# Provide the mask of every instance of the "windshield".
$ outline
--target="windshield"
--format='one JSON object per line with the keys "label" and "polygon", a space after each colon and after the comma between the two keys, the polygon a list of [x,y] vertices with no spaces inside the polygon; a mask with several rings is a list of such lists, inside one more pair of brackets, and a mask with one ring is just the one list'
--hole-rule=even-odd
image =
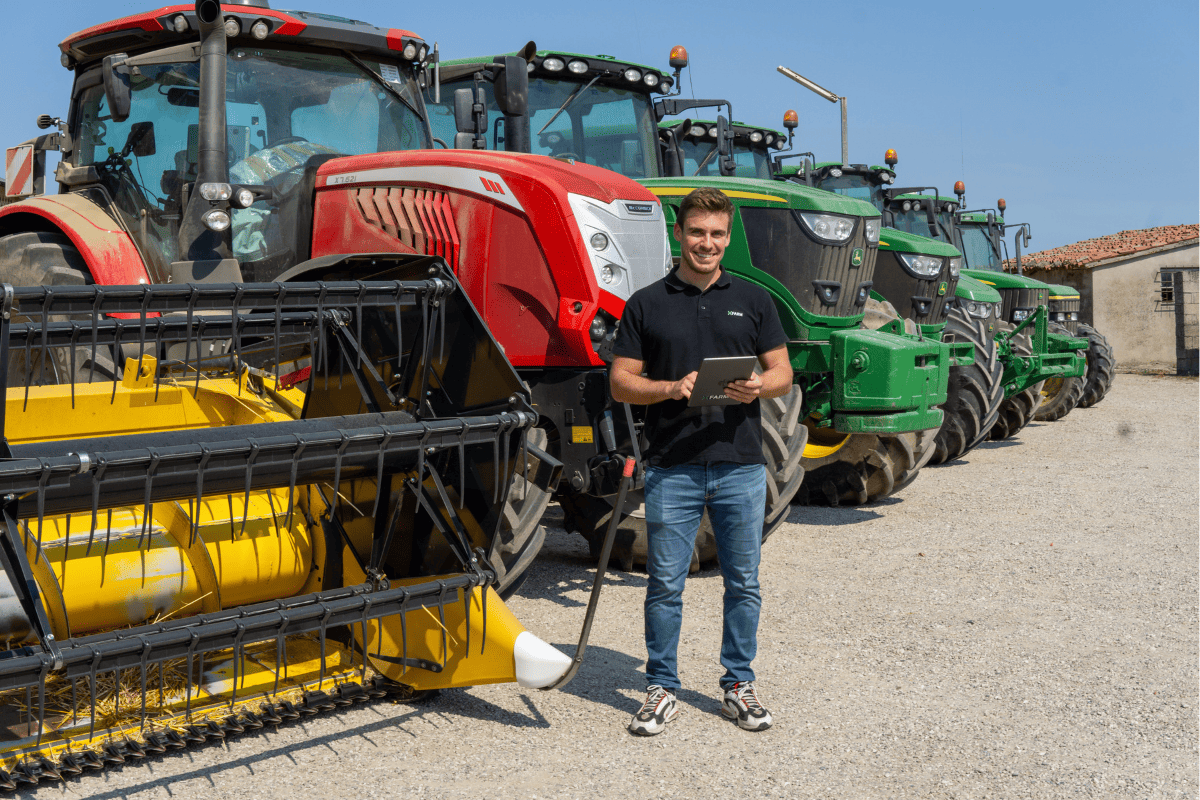
{"label": "windshield", "polygon": [[[429,133],[421,118],[415,82],[407,66],[364,60],[362,67],[342,55],[247,47],[230,49],[227,61],[226,104],[228,160],[231,183],[272,184],[282,196],[295,186],[310,158],[324,155],[353,155],[430,147]],[[112,120],[102,86],[93,86],[80,92],[76,114],[77,164],[96,166],[122,214],[130,219],[129,229],[144,235],[144,251],[160,268],[179,258],[176,238],[185,187],[195,180],[199,157],[199,65],[195,62],[137,65],[131,78],[132,99],[130,117],[119,123]],[[233,211],[234,254],[244,266],[281,250],[295,251],[295,220],[261,202],[250,209]],[[141,145],[131,148],[130,133],[137,130]]]}
{"label": "windshield", "polygon": [[964,256],[966,267],[970,269],[997,271],[1001,270],[999,255],[994,247],[986,226],[963,224],[958,227],[961,241],[958,245]]}
{"label": "windshield", "polygon": [[[614,171],[631,178],[657,177],[658,172],[655,147],[657,139],[649,98],[643,93],[596,84],[578,92],[585,84],[572,81],[532,78],[529,83],[529,113],[531,121],[531,151],[536,154],[571,158]],[[473,81],[468,80],[443,86],[441,106],[430,106],[431,127],[436,138],[452,144],[456,130],[453,112],[453,90],[473,86]],[[488,149],[500,150],[504,147],[503,118],[495,101],[492,83],[484,81],[489,121]],[[570,103],[555,116],[561,106],[577,91]]]}
{"label": "windshield", "polygon": [[937,239],[951,244],[952,223],[948,214],[944,212],[938,212],[933,216],[937,227],[936,233],[930,231],[927,211],[922,208],[914,208],[908,211],[895,210],[892,214],[892,220],[889,226],[899,230],[924,237]]}
{"label": "windshield", "polygon": [[839,177],[827,176],[817,182],[818,188],[845,196],[869,202],[882,211],[882,199],[878,193],[878,187],[872,187],[865,175],[848,173],[844,173]]}
{"label": "windshield", "polygon": [[[715,152],[716,144],[715,139],[698,139],[689,137],[682,140],[682,152],[684,177],[699,176],[720,177],[718,158]],[[735,177],[755,178],[767,180],[771,178],[769,155],[763,150],[756,149],[735,143],[733,150],[735,165]]]}

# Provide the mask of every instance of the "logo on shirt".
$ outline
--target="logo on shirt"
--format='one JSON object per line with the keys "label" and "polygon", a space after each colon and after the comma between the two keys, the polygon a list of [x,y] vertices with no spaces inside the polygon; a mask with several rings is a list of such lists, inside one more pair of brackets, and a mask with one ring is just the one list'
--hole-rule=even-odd
{"label": "logo on shirt", "polygon": [[744,315],[743,313],[738,311],[728,310],[727,314],[731,316],[743,317]]}

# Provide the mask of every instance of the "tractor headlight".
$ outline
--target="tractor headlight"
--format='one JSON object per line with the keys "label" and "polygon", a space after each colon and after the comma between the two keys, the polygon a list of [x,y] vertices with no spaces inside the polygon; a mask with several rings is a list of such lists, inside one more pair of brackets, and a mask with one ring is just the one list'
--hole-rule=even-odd
{"label": "tractor headlight", "polygon": [[611,285],[617,281],[618,277],[612,265],[608,264],[604,264],[600,270],[600,277],[602,282],[607,285]]}
{"label": "tractor headlight", "polygon": [[786,145],[786,140],[781,137],[774,142],[773,147],[778,150],[782,150]]}
{"label": "tractor headlight", "polygon": [[254,194],[250,189],[242,187],[236,190],[233,195],[232,199],[235,206],[239,208],[249,208],[254,204],[255,200]]}
{"label": "tractor headlight", "polygon": [[608,330],[608,325],[602,316],[598,314],[593,320],[590,326],[589,335],[593,342],[598,342],[603,339]]}
{"label": "tractor headlight", "polygon": [[552,56],[544,59],[541,64],[544,69],[551,72],[557,72],[561,71],[565,68],[565,64],[562,59]]}
{"label": "tractor headlight", "polygon": [[1078,312],[1071,312],[1069,316],[1072,321],[1077,321],[1078,319]]}
{"label": "tractor headlight", "polygon": [[805,227],[817,238],[828,242],[840,244],[846,242],[854,232],[855,218],[834,215],[809,212],[801,212],[800,217]]}
{"label": "tractor headlight", "polygon": [[1014,309],[1012,316],[1014,322],[1021,322],[1027,319],[1031,314],[1032,310],[1027,308]]}
{"label": "tractor headlight", "polygon": [[609,241],[607,235],[601,232],[595,232],[590,238],[590,243],[593,248],[598,251],[603,251],[608,247]]}
{"label": "tractor headlight", "polygon": [[693,125],[687,130],[687,135],[694,137],[701,137],[706,135],[707,129],[701,125]]}
{"label": "tractor headlight", "polygon": [[875,244],[879,243],[881,219],[865,219],[865,235],[868,242]]}
{"label": "tractor headlight", "polygon": [[588,66],[586,62],[578,59],[570,61],[567,65],[567,69],[574,74],[583,74],[587,72]]}
{"label": "tractor headlight", "polygon": [[412,61],[416,59],[418,50],[416,44],[410,41],[403,47],[402,54],[405,60]]}
{"label": "tractor headlight", "polygon": [[992,303],[979,303],[972,301],[965,304],[965,309],[970,316],[979,319],[986,319],[992,314]]}
{"label": "tractor headlight", "polygon": [[942,266],[942,258],[923,255],[903,253],[897,253],[902,265],[914,277],[925,279],[936,277],[940,273]]}
{"label": "tractor headlight", "polygon": [[829,176],[835,178],[840,177],[844,174],[841,169],[834,167],[829,170]]}
{"label": "tractor headlight", "polygon": [[749,137],[751,142],[756,143],[760,143],[763,139],[763,134],[759,131],[753,131]]}
{"label": "tractor headlight", "polygon": [[643,78],[643,81],[647,86],[652,88],[657,86],[660,82],[660,76],[654,72],[647,72]]}
{"label": "tractor headlight", "polygon": [[717,136],[719,131],[718,127],[714,125],[708,128],[708,135],[715,137]]}
{"label": "tractor headlight", "polygon": [[222,210],[218,209],[214,209],[207,212],[202,216],[202,220],[206,227],[215,232],[222,232],[228,229],[231,223],[229,214]]}
{"label": "tractor headlight", "polygon": [[239,20],[235,17],[227,17],[224,22],[224,30],[227,38],[235,38],[241,34],[241,25]]}
{"label": "tractor headlight", "polygon": [[182,34],[187,32],[189,28],[188,20],[181,13],[173,18],[172,23],[175,32]]}
{"label": "tractor headlight", "polygon": [[229,200],[232,195],[232,187],[226,183],[202,183],[199,188],[199,192],[202,198],[209,201],[218,201]]}
{"label": "tractor headlight", "polygon": [[951,276],[956,278],[959,277],[963,259],[960,257],[954,257],[949,259],[949,271]]}
{"label": "tractor headlight", "polygon": [[634,68],[628,68],[622,73],[625,79],[630,82],[636,82],[641,81],[642,75],[641,71]]}
{"label": "tractor headlight", "polygon": [[250,31],[253,38],[257,40],[262,40],[266,39],[270,32],[270,28],[267,22],[263,20],[257,20],[252,26]]}

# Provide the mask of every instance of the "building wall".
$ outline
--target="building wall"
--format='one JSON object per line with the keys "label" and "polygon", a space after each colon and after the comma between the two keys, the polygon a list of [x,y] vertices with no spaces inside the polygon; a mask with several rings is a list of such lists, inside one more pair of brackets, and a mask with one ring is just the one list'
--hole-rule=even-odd
{"label": "building wall", "polygon": [[1174,373],[1177,366],[1175,314],[1156,310],[1156,301],[1160,300],[1158,274],[1163,270],[1196,270],[1200,264],[1200,247],[1194,244],[1145,256],[1132,256],[1128,259],[1089,270],[1091,317],[1093,326],[1105,336],[1113,347],[1118,369],[1161,369]]}

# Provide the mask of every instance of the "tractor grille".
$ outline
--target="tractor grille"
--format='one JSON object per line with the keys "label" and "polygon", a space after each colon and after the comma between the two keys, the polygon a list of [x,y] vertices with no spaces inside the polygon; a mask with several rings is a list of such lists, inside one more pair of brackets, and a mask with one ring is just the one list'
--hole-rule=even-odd
{"label": "tractor grille", "polygon": [[953,299],[958,279],[950,275],[945,266],[939,275],[931,279],[916,279],[903,268],[895,252],[881,249],[874,277],[874,290],[894,305],[900,315],[925,325],[944,323],[949,309],[948,302]]}
{"label": "tractor grille", "polygon": [[[873,281],[878,248],[867,243],[863,223],[859,223],[849,242],[841,246],[820,244],[802,230],[800,221],[791,209],[743,207],[740,209],[752,266],[773,276],[791,291],[804,309],[815,315],[831,317],[849,317],[862,314],[866,297],[860,297],[860,287]],[[834,302],[822,301],[822,287],[833,290]],[[862,249],[862,263],[856,266],[852,263],[854,251]]]}
{"label": "tractor grille", "polygon": [[630,281],[629,294],[662,279],[670,269],[669,250],[666,244],[666,232],[660,213],[652,219],[631,217],[624,218],[613,215],[604,219],[612,234],[611,240],[628,268]]}
{"label": "tractor grille", "polygon": [[1048,305],[1050,321],[1056,322],[1063,326],[1073,335],[1078,334],[1079,316],[1082,303],[1081,298],[1075,297],[1068,299],[1050,299]]}
{"label": "tractor grille", "polygon": [[444,192],[398,187],[374,187],[355,190],[355,204],[365,221],[373,226],[383,230],[417,253],[441,256],[454,268],[458,268],[459,239],[449,199]]}
{"label": "tractor grille", "polygon": [[1032,313],[1040,305],[1046,305],[1048,301],[1048,288],[1001,288],[997,287],[1002,299],[1001,303],[1002,307],[1000,318],[1005,321],[1013,323],[1013,314],[1016,309],[1027,309]]}

